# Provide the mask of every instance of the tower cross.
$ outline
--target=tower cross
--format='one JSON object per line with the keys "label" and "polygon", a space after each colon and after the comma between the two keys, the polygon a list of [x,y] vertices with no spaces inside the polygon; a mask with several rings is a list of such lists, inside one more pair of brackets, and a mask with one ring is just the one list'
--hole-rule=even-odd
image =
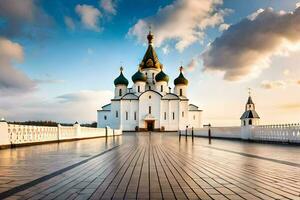
{"label": "tower cross", "polygon": [[250,88],[248,88],[248,93],[250,97],[251,95],[251,93],[252,89]]}

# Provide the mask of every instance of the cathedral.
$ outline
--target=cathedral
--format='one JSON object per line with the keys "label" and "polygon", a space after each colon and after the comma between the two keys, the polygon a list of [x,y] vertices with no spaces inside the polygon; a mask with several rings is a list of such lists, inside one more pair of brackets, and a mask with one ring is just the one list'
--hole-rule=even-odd
{"label": "cathedral", "polygon": [[109,104],[102,107],[102,109],[97,111],[98,119],[98,127],[109,127],[126,131],[172,131],[183,130],[187,128],[202,128],[202,120],[201,118],[202,112],[196,105],[190,104],[187,95],[188,80],[183,76],[183,66],[179,68],[179,75],[174,81],[175,86],[173,90],[169,86],[169,77],[163,70],[163,66],[160,62],[153,46],[154,35],[150,31],[147,37],[148,41],[148,47],[136,73],[132,77],[133,84],[131,88],[128,87],[129,82],[124,75],[122,66],[120,69],[120,74],[114,81],[115,88],[114,97]]}

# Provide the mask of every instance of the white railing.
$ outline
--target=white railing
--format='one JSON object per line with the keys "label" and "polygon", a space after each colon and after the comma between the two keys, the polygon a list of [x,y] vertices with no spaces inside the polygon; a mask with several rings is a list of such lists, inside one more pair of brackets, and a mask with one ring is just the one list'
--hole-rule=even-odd
{"label": "white railing", "polygon": [[296,143],[300,143],[300,124],[284,124],[280,125],[267,125],[253,126],[251,130],[251,135],[253,140],[267,141],[274,142],[283,142]]}
{"label": "white railing", "polygon": [[[241,136],[241,127],[210,127],[211,131],[211,137],[220,138],[240,138]],[[192,135],[192,129],[194,133],[194,136],[208,137],[208,127],[203,127],[205,128],[195,129],[189,128],[188,131],[188,135]],[[185,131],[181,131],[181,134],[185,135]]]}
{"label": "white railing", "polygon": [[58,125],[58,128],[59,140],[64,140],[73,139],[77,138],[77,128],[74,124],[74,126],[64,126]]}
{"label": "white railing", "polygon": [[108,127],[106,128],[96,128],[82,127],[78,124],[74,124],[73,126],[64,126],[58,125],[57,127],[41,126],[21,125],[13,124],[9,124],[4,121],[0,121],[0,146],[13,145],[23,144],[44,142],[59,141],[76,139],[91,138],[95,137],[116,136],[122,134],[122,130],[116,129],[112,129]]}
{"label": "white railing", "polygon": [[12,124],[8,124],[8,133],[10,141],[13,144],[18,144],[33,143],[37,142],[54,141],[58,139],[57,133],[58,131],[58,127],[35,126],[18,125]]}

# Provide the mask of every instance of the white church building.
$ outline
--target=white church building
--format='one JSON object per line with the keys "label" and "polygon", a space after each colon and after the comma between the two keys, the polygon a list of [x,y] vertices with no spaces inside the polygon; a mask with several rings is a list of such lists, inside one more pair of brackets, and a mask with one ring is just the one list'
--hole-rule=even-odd
{"label": "white church building", "polygon": [[129,82],[124,76],[122,66],[120,69],[120,75],[114,80],[115,90],[114,97],[110,103],[102,107],[102,109],[97,111],[98,119],[98,127],[105,127],[107,126],[116,129],[121,129],[124,131],[172,131],[182,130],[187,128],[202,128],[202,110],[199,110],[197,106],[190,104],[187,95],[188,80],[183,76],[183,67],[180,67],[180,71],[179,75],[174,81],[175,86],[173,90],[169,86],[169,76],[163,72],[163,66],[160,62],[153,46],[153,41],[154,37],[150,31],[147,37],[148,41],[148,47],[143,59],[139,65],[138,71],[132,76],[133,86],[128,88]]}

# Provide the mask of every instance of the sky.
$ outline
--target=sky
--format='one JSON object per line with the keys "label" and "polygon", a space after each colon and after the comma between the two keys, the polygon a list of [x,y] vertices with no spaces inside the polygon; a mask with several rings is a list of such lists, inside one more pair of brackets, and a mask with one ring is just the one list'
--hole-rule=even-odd
{"label": "sky", "polygon": [[203,111],[203,123],[210,123],[215,126],[234,126],[240,124],[240,117],[244,110],[249,88],[258,113],[261,118],[261,124],[298,123],[300,116],[300,4],[299,0],[253,0],[247,1],[237,0],[73,0],[0,0],[0,116],[10,121],[41,120],[49,120],[72,123],[76,121],[82,123],[96,121],[97,109],[108,103],[113,96],[113,81],[119,74],[119,67],[123,65],[125,77],[130,81],[146,50],[146,37],[150,25],[155,38],[154,44],[160,60],[170,78],[169,86],[173,87],[173,80],[178,76],[180,64],[184,66],[184,73],[189,81],[188,97],[191,103],[198,105]]}

